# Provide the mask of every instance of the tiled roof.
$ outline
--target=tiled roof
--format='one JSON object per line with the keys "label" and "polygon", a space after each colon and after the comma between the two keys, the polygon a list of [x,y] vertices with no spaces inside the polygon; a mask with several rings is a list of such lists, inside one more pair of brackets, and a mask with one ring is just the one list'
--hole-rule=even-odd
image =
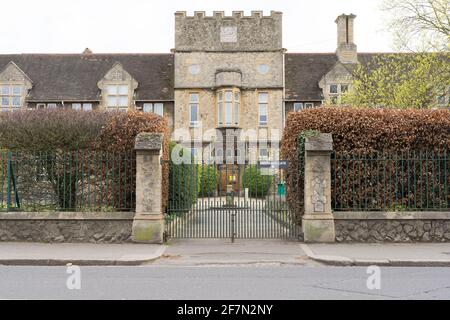
{"label": "tiled roof", "polygon": [[139,83],[136,93],[136,100],[173,100],[173,75],[173,54],[167,54],[9,54],[0,55],[0,71],[12,60],[33,82],[33,87],[28,99],[33,101],[68,100],[99,100],[100,91],[97,84],[116,62],[121,63],[126,71]]}
{"label": "tiled roof", "polygon": [[[309,101],[307,100],[314,101],[323,100],[322,91],[318,84],[322,77],[336,64],[338,60],[335,53],[286,53],[285,60],[285,84],[286,100]],[[361,64],[367,64],[376,55],[382,54],[384,53],[358,53],[358,59]]]}

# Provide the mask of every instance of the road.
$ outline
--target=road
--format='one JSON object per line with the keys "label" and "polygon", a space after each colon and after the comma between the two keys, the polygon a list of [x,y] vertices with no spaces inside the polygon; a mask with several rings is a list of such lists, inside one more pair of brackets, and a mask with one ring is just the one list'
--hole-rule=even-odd
{"label": "road", "polygon": [[66,285],[68,275],[65,267],[10,267],[0,266],[0,299],[7,299],[450,299],[450,268],[381,268],[381,288],[369,290],[366,284],[368,275],[366,267],[338,267],[285,265],[267,264],[217,266],[167,265],[150,265],[135,267],[81,267],[81,289],[69,290]]}

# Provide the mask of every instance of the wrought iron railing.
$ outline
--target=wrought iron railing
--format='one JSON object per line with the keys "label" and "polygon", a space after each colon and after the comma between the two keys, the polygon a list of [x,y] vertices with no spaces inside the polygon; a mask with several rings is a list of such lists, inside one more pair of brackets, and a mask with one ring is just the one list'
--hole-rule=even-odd
{"label": "wrought iron railing", "polygon": [[377,152],[362,154],[351,154],[333,153],[331,162],[332,196],[332,206],[335,211],[428,211],[450,210],[450,164],[448,151],[432,152],[418,151],[389,153]]}
{"label": "wrought iron railing", "polygon": [[71,151],[32,152],[26,151],[0,151],[0,211],[132,211],[135,207],[135,156],[132,151],[119,154],[88,150]]}

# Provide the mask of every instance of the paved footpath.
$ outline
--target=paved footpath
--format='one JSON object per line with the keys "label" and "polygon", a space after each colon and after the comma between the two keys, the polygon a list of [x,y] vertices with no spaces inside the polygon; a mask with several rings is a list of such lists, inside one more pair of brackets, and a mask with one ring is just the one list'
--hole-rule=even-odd
{"label": "paved footpath", "polygon": [[61,244],[25,243],[11,243],[0,242],[0,265],[38,265],[38,266],[75,264],[80,265],[137,265],[150,264],[179,266],[180,265],[239,265],[266,264],[309,266],[325,265],[346,266],[364,266],[368,265],[391,266],[423,266],[446,267],[450,266],[450,243],[416,244],[306,244],[293,241],[271,240],[237,240],[232,244],[229,239],[202,239],[198,240],[173,240],[164,245],[134,244],[97,244],[65,243]]}
{"label": "paved footpath", "polygon": [[393,243],[373,244],[356,243],[354,244],[301,244],[302,251],[311,259],[323,263],[337,266],[354,265],[363,266],[368,265],[391,266],[446,266],[450,266],[450,243],[421,243],[397,244]]}
{"label": "paved footpath", "polygon": [[138,265],[152,261],[161,257],[167,247],[163,245],[133,244],[96,244],[74,243],[52,243],[54,244],[40,243],[8,242],[0,242],[0,265],[32,265],[36,266],[57,265],[65,265],[69,263],[80,265]]}

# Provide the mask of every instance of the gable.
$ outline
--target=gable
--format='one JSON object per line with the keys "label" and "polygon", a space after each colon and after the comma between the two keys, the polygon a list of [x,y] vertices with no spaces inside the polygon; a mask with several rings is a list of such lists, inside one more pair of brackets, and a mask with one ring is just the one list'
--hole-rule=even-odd
{"label": "gable", "polygon": [[12,61],[10,61],[3,69],[0,73],[0,81],[6,81],[4,82],[10,81],[26,83],[32,84],[32,82],[30,78]]}
{"label": "gable", "polygon": [[117,62],[113,65],[113,66],[97,84],[100,89],[104,89],[103,88],[106,83],[127,83],[131,84],[132,91],[133,90],[134,90],[138,87],[138,83],[123,67],[121,63]]}

